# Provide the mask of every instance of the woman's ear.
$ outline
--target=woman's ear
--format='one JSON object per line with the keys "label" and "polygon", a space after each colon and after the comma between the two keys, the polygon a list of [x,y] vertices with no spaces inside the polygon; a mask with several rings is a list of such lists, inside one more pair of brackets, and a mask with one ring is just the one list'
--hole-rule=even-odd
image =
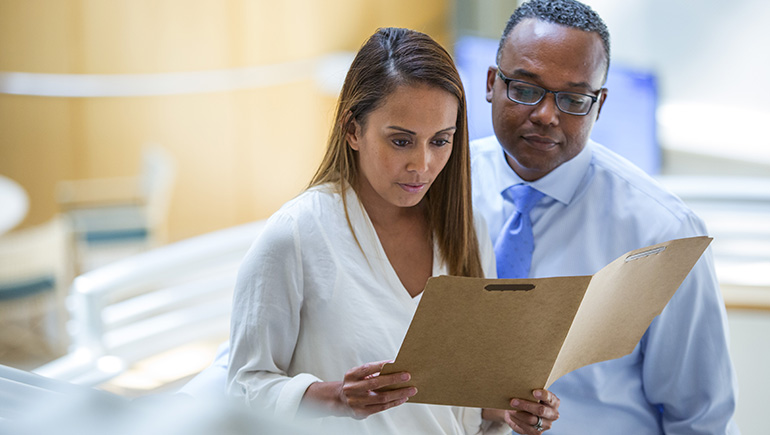
{"label": "woman's ear", "polygon": [[348,112],[343,121],[346,130],[345,135],[348,144],[354,151],[359,151],[360,145],[360,138],[362,134],[362,129],[360,125],[357,120],[353,117],[351,112]]}

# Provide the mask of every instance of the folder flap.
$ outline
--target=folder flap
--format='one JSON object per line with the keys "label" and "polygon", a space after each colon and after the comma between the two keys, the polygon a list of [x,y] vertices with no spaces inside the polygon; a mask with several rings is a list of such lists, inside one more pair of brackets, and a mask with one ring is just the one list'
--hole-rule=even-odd
{"label": "folder flap", "polygon": [[624,356],[632,352],[654,318],[659,315],[712,240],[709,236],[673,240],[630,252],[618,258],[594,275],[565,342],[562,352],[555,364],[553,373],[547,384],[549,386],[561,376],[586,365]]}

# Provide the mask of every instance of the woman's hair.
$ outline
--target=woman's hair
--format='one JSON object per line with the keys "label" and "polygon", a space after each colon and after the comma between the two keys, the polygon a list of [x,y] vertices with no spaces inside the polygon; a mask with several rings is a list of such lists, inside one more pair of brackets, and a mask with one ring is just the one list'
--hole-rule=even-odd
{"label": "woman's hair", "polygon": [[336,184],[342,196],[347,218],[347,208],[344,192],[348,184],[356,188],[359,184],[360,172],[354,150],[347,144],[346,135],[354,119],[364,127],[370,113],[381,105],[401,85],[427,85],[442,89],[455,96],[458,102],[457,118],[452,150],[449,160],[426,194],[427,219],[438,244],[440,253],[451,275],[483,277],[477,238],[473,222],[465,93],[460,77],[451,57],[444,48],[427,35],[416,31],[398,28],[380,28],[364,43],[354,59],[345,79],[338,103],[334,122],[323,161],[309,184],[310,187],[329,182]]}

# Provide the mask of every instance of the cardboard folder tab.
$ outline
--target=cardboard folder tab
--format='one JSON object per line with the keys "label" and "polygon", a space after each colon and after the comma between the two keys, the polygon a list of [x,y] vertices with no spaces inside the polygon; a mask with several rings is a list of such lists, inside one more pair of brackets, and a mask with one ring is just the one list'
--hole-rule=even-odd
{"label": "cardboard folder tab", "polygon": [[630,354],[652,321],[663,309],[712,240],[704,236],[670,241],[630,252],[620,257],[592,276],[581,276],[528,279],[490,279],[442,276],[429,279],[413,319],[394,363],[384,366],[383,374],[407,371],[412,375],[411,381],[392,387],[415,386],[419,392],[409,402],[508,409],[511,398],[532,399],[531,390],[547,388],[561,376],[586,365]]}

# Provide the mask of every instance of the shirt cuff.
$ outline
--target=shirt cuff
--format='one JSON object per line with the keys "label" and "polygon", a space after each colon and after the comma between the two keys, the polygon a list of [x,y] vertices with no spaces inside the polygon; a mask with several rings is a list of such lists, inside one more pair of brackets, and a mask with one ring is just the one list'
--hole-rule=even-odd
{"label": "shirt cuff", "polygon": [[322,381],[320,379],[310,374],[302,373],[291,378],[283,387],[278,397],[275,409],[276,416],[281,417],[294,418],[296,415],[303,397],[308,387],[313,383]]}

